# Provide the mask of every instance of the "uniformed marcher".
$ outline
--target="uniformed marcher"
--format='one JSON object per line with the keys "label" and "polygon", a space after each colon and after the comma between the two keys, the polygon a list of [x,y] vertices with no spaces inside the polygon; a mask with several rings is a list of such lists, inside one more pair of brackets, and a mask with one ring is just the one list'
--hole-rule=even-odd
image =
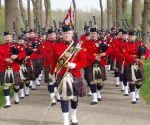
{"label": "uniformed marcher", "polygon": [[[47,83],[48,89],[48,90],[50,94],[51,99],[53,99],[52,102],[52,106],[56,104],[56,100],[54,96],[54,92],[56,91],[56,80],[55,75],[51,75],[50,71],[51,63],[53,59],[51,58],[54,50],[52,49],[54,49],[54,45],[58,43],[55,42],[57,41],[56,37],[56,33],[54,29],[52,28],[48,30],[47,33],[47,38],[45,42],[44,43],[44,44],[41,49],[42,53],[44,56],[44,67],[45,79],[45,83]],[[59,94],[57,94],[58,99],[60,100]]]}
{"label": "uniformed marcher", "polygon": [[21,83],[21,79],[19,71],[20,70],[20,66],[18,62],[19,60],[24,59],[26,55],[25,52],[26,51],[20,52],[19,52],[17,48],[18,46],[16,44],[12,43],[12,36],[8,33],[10,32],[5,32],[4,35],[4,44],[1,44],[0,47],[0,60],[1,66],[0,73],[2,77],[1,77],[2,79],[1,80],[4,87],[4,91],[5,99],[6,102],[4,108],[7,108],[11,106],[10,97],[10,88],[11,84],[13,84],[14,92],[14,103],[17,104],[19,103],[19,88]]}
{"label": "uniformed marcher", "polygon": [[83,44],[83,48],[85,52],[87,60],[87,67],[85,68],[85,72],[87,75],[87,80],[89,84],[90,82],[90,88],[92,93],[93,99],[91,103],[91,105],[97,104],[99,100],[100,102],[102,99],[101,95],[101,91],[103,87],[104,82],[106,79],[105,67],[106,63],[103,59],[101,60],[99,56],[100,52],[101,52],[100,45],[100,41],[98,41],[98,37],[97,30],[96,28],[91,28],[90,33],[90,39],[89,41],[85,41]]}
{"label": "uniformed marcher", "polygon": [[79,99],[78,98],[80,95],[81,97],[85,95],[85,93],[81,76],[80,71],[81,69],[85,67],[86,61],[85,53],[84,52],[77,43],[72,40],[73,35],[73,31],[71,26],[70,26],[67,25],[62,27],[63,33],[62,32],[63,37],[63,41],[55,45],[54,53],[53,58],[53,62],[56,66],[57,67],[52,67],[51,71],[52,70],[56,72],[57,79],[57,83],[58,87],[60,87],[61,102],[61,106],[63,118],[63,125],[70,125],[69,118],[69,100],[71,103],[71,108],[70,112],[71,120],[71,125],[78,125],[78,121],[76,116],[78,103]]}

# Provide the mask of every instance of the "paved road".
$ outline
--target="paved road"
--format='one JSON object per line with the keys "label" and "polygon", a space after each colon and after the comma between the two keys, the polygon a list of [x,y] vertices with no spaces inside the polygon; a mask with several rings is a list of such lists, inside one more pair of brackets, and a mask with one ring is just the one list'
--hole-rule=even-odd
{"label": "paved road", "polygon": [[[98,104],[99,105],[92,106],[90,105],[91,97],[88,97],[80,98],[79,106],[78,111],[78,119],[80,124],[78,125],[150,125],[150,106],[145,103],[142,99],[137,103],[139,104],[134,105],[130,103],[129,97],[124,97],[122,91],[121,93],[120,88],[117,88],[113,85],[115,85],[115,79],[113,78],[111,73],[108,73],[108,79],[105,84],[103,91],[102,90],[103,101]],[[21,101],[19,105],[16,105],[12,104],[12,107],[8,109],[1,108],[0,111],[0,125],[38,125],[41,118],[48,105],[50,99],[47,90],[46,85],[45,87],[44,83],[39,87],[37,87],[37,90],[31,92],[30,96]],[[55,107],[50,107],[49,111],[48,111],[44,121],[42,125],[62,125],[62,118],[61,113],[60,106],[59,102]]]}

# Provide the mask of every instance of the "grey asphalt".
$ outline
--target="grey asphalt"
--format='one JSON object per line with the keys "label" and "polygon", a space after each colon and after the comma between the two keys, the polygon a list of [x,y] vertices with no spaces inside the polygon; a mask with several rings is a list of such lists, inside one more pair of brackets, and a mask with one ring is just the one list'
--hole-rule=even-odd
{"label": "grey asphalt", "polygon": [[[99,104],[95,105],[94,106],[90,105],[92,98],[87,96],[79,99],[79,104],[77,118],[78,116],[79,125],[150,125],[150,105],[146,104],[142,98],[138,101],[138,104],[134,105],[135,104],[131,104],[129,97],[125,97],[121,91],[120,92],[120,87],[115,87],[115,78],[111,77],[113,76],[109,71],[108,75],[108,79],[106,82],[102,92],[103,101],[99,102]],[[50,100],[49,93],[48,95],[46,84],[42,83],[42,85],[38,87],[37,86],[37,90],[31,92],[29,97],[25,97],[25,99],[21,100],[19,104],[17,105],[13,104],[13,100],[12,103],[12,107],[8,109],[1,108],[0,111],[0,125],[39,125],[40,120],[48,105]],[[53,107],[50,107],[42,125],[62,125],[62,117],[61,112],[60,105],[58,102],[57,105]]]}

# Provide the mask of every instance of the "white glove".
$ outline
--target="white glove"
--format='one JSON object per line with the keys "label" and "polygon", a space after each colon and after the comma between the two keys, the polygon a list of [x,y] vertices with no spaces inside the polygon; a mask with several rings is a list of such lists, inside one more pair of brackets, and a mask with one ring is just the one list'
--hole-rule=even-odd
{"label": "white glove", "polygon": [[77,44],[76,49],[81,50],[82,49],[80,44]]}
{"label": "white glove", "polygon": [[56,82],[55,74],[51,75],[50,76],[51,80],[54,82],[52,83]]}
{"label": "white glove", "polygon": [[77,68],[76,67],[76,63],[71,63],[69,61],[67,66],[71,69]]}

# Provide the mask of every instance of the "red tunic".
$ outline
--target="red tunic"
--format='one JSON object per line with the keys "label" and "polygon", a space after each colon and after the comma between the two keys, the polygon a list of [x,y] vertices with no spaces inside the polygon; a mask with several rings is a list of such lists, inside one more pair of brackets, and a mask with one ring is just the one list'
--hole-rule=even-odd
{"label": "red tunic", "polygon": [[42,53],[44,57],[44,67],[46,67],[50,66],[50,61],[53,59],[50,59],[52,54],[53,54],[53,50],[54,46],[55,43],[48,40],[44,42],[44,44],[41,49]]}
{"label": "red tunic", "polygon": [[84,34],[80,36],[80,41],[85,41],[86,39],[86,35]]}
{"label": "red tunic", "polygon": [[[76,68],[74,69],[69,69],[69,73],[70,72],[76,77],[81,77],[80,69],[84,68],[86,65],[85,66],[86,62],[86,59],[85,54],[83,50],[81,50],[75,57],[73,61],[73,63],[76,63]],[[51,74],[55,73],[54,72],[55,67],[58,60],[61,55],[67,48],[70,44],[65,44],[64,42],[60,42],[60,43],[55,44],[53,53],[53,57],[52,57],[53,59],[51,69]],[[66,71],[67,68],[65,67],[59,72],[58,76],[59,76],[63,75]],[[69,63],[71,60],[70,58]]]}
{"label": "red tunic", "polygon": [[[1,45],[0,46],[0,63],[1,67],[0,65],[0,71],[3,72],[7,69],[8,66],[11,66],[14,72],[16,72],[20,70],[20,65],[15,61],[12,63],[11,64],[6,62],[6,60],[5,62],[6,58],[10,58],[11,56],[11,48],[12,44],[3,44]],[[26,56],[25,51],[23,51],[18,54],[18,59],[20,60],[25,58]],[[13,45],[17,48],[18,48],[18,45],[17,44]]]}

